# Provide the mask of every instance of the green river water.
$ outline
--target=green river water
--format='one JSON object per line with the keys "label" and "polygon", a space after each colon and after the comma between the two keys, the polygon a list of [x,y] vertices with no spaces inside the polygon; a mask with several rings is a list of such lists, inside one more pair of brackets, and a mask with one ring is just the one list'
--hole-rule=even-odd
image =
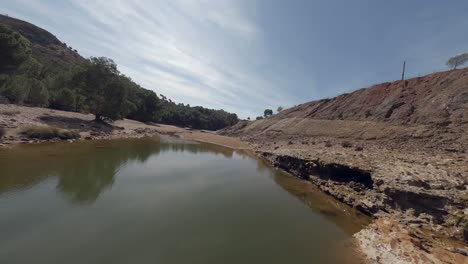
{"label": "green river water", "polygon": [[166,137],[131,140],[97,141],[16,146],[9,150],[0,150],[0,264],[31,263],[112,263],[159,263],[164,264],[181,263],[269,263],[355,263],[359,260],[340,245],[368,222],[367,218],[318,191],[314,187],[273,168],[251,154],[209,144],[194,143]]}

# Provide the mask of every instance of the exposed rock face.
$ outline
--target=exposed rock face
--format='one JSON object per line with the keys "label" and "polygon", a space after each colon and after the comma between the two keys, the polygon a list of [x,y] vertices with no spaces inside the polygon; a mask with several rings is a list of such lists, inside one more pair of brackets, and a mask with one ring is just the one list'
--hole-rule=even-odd
{"label": "exposed rock face", "polygon": [[242,122],[230,128],[220,131],[221,134],[239,137],[250,144],[256,152],[274,165],[316,185],[323,191],[377,219],[374,224],[356,235],[359,245],[374,263],[468,263],[467,257],[461,253],[468,249],[465,236],[468,219],[468,91],[468,69],[431,74],[420,78],[381,84],[331,99],[310,102],[286,110],[272,117],[252,122]]}
{"label": "exposed rock face", "polygon": [[[387,213],[393,211],[410,212],[416,216],[424,215],[426,222],[431,222],[435,224],[446,224],[446,218],[454,214],[463,217],[463,209],[466,204],[466,199],[458,195],[464,192],[450,186],[451,190],[431,190],[430,182],[413,185],[414,180],[407,181],[405,185],[392,185],[386,178],[372,177],[372,171],[363,170],[358,167],[334,163],[327,163],[318,159],[304,159],[287,155],[280,155],[262,151],[259,155],[268,160],[275,166],[284,170],[298,177],[312,182],[325,192],[371,216],[380,211]],[[463,188],[463,179],[459,178],[457,183],[453,180],[451,184]]]}

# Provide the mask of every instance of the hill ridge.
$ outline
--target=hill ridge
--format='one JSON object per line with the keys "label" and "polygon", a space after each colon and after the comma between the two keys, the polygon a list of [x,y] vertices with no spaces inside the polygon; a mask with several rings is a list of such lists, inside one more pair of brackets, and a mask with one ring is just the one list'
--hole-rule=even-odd
{"label": "hill ridge", "polygon": [[275,118],[298,116],[296,112],[301,111],[304,113],[300,117],[312,119],[341,120],[368,121],[379,121],[406,124],[448,125],[452,123],[468,123],[468,114],[466,110],[468,106],[468,68],[434,73],[425,76],[402,80],[377,84],[348,93],[342,94],[332,98],[307,102],[286,110],[275,116]]}
{"label": "hill ridge", "polygon": [[19,33],[31,42],[32,48],[32,56],[42,63],[47,65],[52,64],[58,66],[68,66],[83,63],[86,61],[78,52],[60,41],[55,35],[46,30],[26,21],[8,16],[4,15],[0,15],[0,23],[6,25]]}

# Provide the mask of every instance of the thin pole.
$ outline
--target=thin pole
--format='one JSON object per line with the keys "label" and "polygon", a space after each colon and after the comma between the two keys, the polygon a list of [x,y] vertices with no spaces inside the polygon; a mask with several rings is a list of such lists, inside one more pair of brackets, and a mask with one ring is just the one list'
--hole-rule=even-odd
{"label": "thin pole", "polygon": [[404,61],[403,66],[402,77],[402,81],[403,81],[405,77],[405,73],[406,61]]}

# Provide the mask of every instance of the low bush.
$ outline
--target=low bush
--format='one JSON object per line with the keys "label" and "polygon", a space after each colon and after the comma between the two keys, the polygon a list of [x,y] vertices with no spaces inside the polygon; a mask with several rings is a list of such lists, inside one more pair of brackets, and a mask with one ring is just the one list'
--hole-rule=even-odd
{"label": "low bush", "polygon": [[363,146],[356,146],[355,149],[355,151],[363,151]]}
{"label": "low bush", "polygon": [[5,128],[1,127],[0,128],[0,138],[2,138],[6,133],[6,132]]}
{"label": "low bush", "polygon": [[35,125],[37,126],[28,126],[21,129],[20,133],[28,138],[39,139],[45,140],[50,139],[59,138],[64,140],[69,139],[76,139],[80,137],[79,133],[72,131],[46,126],[41,126]]}
{"label": "low bush", "polygon": [[344,141],[341,143],[342,147],[347,148],[351,148],[353,146],[351,142],[347,141]]}
{"label": "low bush", "polygon": [[56,128],[45,126],[28,126],[21,129],[20,133],[27,138],[42,139],[46,140],[47,139],[52,139],[57,137],[58,129]]}
{"label": "low bush", "polygon": [[328,141],[326,142],[325,143],[325,147],[332,147],[332,143]]}

